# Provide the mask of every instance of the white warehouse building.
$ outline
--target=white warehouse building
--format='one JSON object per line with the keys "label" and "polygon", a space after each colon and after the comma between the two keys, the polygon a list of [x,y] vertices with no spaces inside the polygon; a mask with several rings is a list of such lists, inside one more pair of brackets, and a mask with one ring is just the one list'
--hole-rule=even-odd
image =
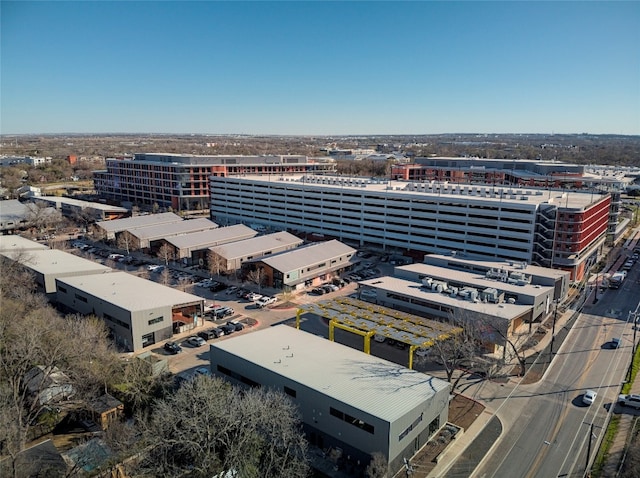
{"label": "white warehouse building", "polygon": [[450,386],[447,382],[358,351],[351,348],[293,328],[286,325],[279,325],[211,345],[210,357],[212,373],[240,386],[264,386],[285,392],[299,408],[307,438],[312,445],[321,448],[338,448],[355,462],[368,463],[373,453],[380,452],[387,459],[393,474],[401,468],[404,458],[410,458],[447,422]]}

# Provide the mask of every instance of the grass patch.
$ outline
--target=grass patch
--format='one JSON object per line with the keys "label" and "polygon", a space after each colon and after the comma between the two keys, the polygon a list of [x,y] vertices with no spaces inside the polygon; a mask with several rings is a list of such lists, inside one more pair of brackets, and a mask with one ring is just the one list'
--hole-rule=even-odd
{"label": "grass patch", "polygon": [[591,469],[592,475],[595,478],[600,477],[603,469],[608,457],[610,447],[614,440],[618,431],[620,419],[620,415],[613,415],[610,421],[598,452]]}
{"label": "grass patch", "polygon": [[[620,421],[620,415],[613,415],[610,421],[594,462],[592,468],[592,476],[595,478],[600,477],[608,457],[610,447],[617,434]],[[637,374],[640,369],[640,347],[638,347],[635,352],[628,374],[629,378],[623,386],[621,390],[621,394],[628,394],[636,378]]]}

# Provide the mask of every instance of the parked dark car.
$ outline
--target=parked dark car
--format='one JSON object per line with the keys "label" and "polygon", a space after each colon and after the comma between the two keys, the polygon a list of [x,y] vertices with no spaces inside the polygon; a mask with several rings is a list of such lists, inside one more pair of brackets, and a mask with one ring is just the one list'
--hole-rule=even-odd
{"label": "parked dark car", "polygon": [[223,331],[225,335],[229,335],[235,332],[236,330],[235,325],[226,323],[228,324],[225,324],[220,327]]}
{"label": "parked dark car", "polygon": [[209,289],[213,292],[217,292],[225,289],[229,286],[227,284],[220,282],[216,281],[214,282],[213,282]]}
{"label": "parked dark car", "polygon": [[326,292],[325,291],[324,289],[320,287],[317,287],[311,290],[312,295],[313,294],[318,295],[322,295]]}
{"label": "parked dark car", "polygon": [[182,352],[182,347],[176,343],[174,342],[166,342],[164,345],[164,350],[172,354],[176,354]]}
{"label": "parked dark car", "polygon": [[244,329],[244,325],[242,323],[235,321],[230,321],[226,323],[228,324],[227,325],[233,326],[235,330],[236,331],[240,331]]}
{"label": "parked dark car", "polygon": [[212,329],[207,329],[209,330],[202,331],[198,333],[198,337],[199,336],[205,340],[210,340],[216,338],[218,338],[218,336],[214,330]]}

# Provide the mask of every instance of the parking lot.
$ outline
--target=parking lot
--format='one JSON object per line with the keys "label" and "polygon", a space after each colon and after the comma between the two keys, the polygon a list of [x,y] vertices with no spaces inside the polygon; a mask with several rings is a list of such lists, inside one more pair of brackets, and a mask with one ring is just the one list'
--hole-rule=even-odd
{"label": "parking lot", "polygon": [[[77,240],[70,243],[73,252],[111,267],[132,273],[204,298],[206,310],[210,312],[196,328],[186,333],[175,335],[168,341],[158,343],[146,349],[167,360],[171,372],[188,376],[209,365],[208,355],[209,345],[217,341],[230,340],[237,336],[279,323],[290,323],[295,317],[298,305],[353,294],[358,286],[356,281],[392,273],[393,265],[370,253],[357,256],[360,262],[348,273],[344,274],[341,280],[329,281],[322,286],[309,288],[304,292],[283,296],[278,290],[262,287],[249,283],[241,283],[232,277],[210,277],[207,271],[180,267],[172,263],[166,265],[154,258],[137,253],[127,254],[87,240]],[[377,343],[371,347],[375,355],[392,357],[397,364],[407,352],[387,345]],[[204,333],[213,329],[222,329],[229,322],[242,323],[242,329],[222,334],[218,332]],[[173,342],[179,346],[181,352],[175,353],[164,348],[165,342]],[[198,337],[200,333],[205,344],[197,345],[195,340],[189,341],[189,337]],[[212,311],[225,308],[232,313],[217,315]],[[327,337],[325,324],[324,331],[317,332]],[[344,343],[357,348],[357,344]]]}

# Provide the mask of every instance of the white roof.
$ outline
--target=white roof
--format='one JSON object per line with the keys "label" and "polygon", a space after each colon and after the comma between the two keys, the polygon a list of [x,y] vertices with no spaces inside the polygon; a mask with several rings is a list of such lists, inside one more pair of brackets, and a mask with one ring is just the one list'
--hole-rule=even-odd
{"label": "white roof", "polygon": [[[428,264],[419,263],[409,265],[399,266],[395,270],[404,270],[429,277],[439,280],[446,281],[450,280],[481,289],[492,288],[507,292],[513,292],[534,297],[538,296],[546,292],[553,291],[554,287],[528,284],[522,285],[513,284],[489,278],[484,274],[477,272],[471,272],[456,270]],[[508,269],[514,272],[521,272],[525,275],[530,275],[527,270],[519,269]]]}
{"label": "white roof", "polygon": [[107,221],[100,221],[95,224],[107,232],[120,232],[128,229],[175,222],[180,222],[184,221],[181,217],[173,213],[162,213],[158,214],[143,215],[126,218]]}
{"label": "white roof", "polygon": [[259,254],[272,249],[298,245],[302,244],[304,241],[296,236],[284,231],[278,232],[218,246],[209,248],[220,256],[229,260],[254,254]]}
{"label": "white roof", "polygon": [[312,244],[272,256],[263,257],[260,260],[276,270],[283,272],[291,271],[303,268],[309,265],[351,253],[356,253],[355,249],[337,240],[328,241]]}
{"label": "white roof", "polygon": [[447,182],[413,181],[318,175],[289,175],[285,177],[276,177],[267,179],[263,176],[255,175],[223,178],[229,181],[240,182],[247,181],[269,183],[274,187],[279,186],[324,190],[339,190],[345,193],[356,193],[370,196],[419,197],[431,199],[438,202],[451,201],[470,203],[488,203],[517,204],[520,209],[534,208],[539,204],[552,203],[560,207],[582,209],[598,201],[602,200],[602,196],[588,192],[551,190],[529,187],[482,185],[451,184]]}
{"label": "white roof", "polygon": [[58,279],[59,282],[81,290],[91,295],[129,311],[137,311],[160,307],[181,305],[202,302],[203,298],[195,295],[183,292],[125,272],[113,272],[108,274],[104,274],[68,277]]}
{"label": "white roof", "polygon": [[473,265],[478,265],[482,267],[494,269],[503,269],[510,272],[516,271],[537,277],[553,278],[556,279],[569,274],[569,272],[561,269],[553,269],[524,263],[516,261],[487,260],[486,258],[480,258],[459,254],[454,255],[429,254],[424,256],[426,262],[430,256],[439,260],[444,260],[451,263]]}
{"label": "white roof", "polygon": [[391,422],[433,397],[436,392],[450,388],[447,382],[334,342],[286,325],[278,325],[211,345],[211,358],[215,360],[215,349],[220,349],[294,381],[343,403],[384,420]]}
{"label": "white roof", "polygon": [[160,239],[183,234],[217,228],[217,224],[205,218],[197,218],[199,219],[186,220],[179,222],[173,222],[137,228],[130,228],[126,230],[137,238],[142,239],[151,240]]}
{"label": "white roof", "polygon": [[498,304],[490,303],[474,302],[458,297],[453,297],[444,293],[440,293],[422,288],[420,283],[413,281],[387,276],[360,281],[359,284],[372,288],[393,292],[418,299],[421,299],[432,303],[445,305],[452,308],[456,308],[466,310],[480,314],[498,317],[507,320],[512,320],[520,316],[531,309],[531,305],[512,304],[505,302]]}
{"label": "white roof", "polygon": [[0,235],[0,251],[17,251],[15,252],[34,250],[47,250],[50,248],[45,245],[17,235]]}
{"label": "white roof", "polygon": [[[89,272],[111,272],[111,268],[57,249],[47,249],[45,250],[31,250],[26,252],[24,261],[21,261],[26,267],[43,275],[52,274],[63,274]],[[15,252],[11,251],[0,251],[1,254],[12,260],[15,258]]]}
{"label": "white roof", "polygon": [[65,204],[82,208],[90,208],[103,211],[108,211],[124,213],[128,213],[128,209],[123,207],[95,202],[80,200],[72,198],[53,196],[40,196],[34,199],[40,200],[58,205]]}
{"label": "white roof", "polygon": [[242,224],[236,225],[182,235],[166,238],[167,242],[179,249],[195,248],[199,247],[203,249],[220,244],[256,236],[258,232],[249,227]]}

